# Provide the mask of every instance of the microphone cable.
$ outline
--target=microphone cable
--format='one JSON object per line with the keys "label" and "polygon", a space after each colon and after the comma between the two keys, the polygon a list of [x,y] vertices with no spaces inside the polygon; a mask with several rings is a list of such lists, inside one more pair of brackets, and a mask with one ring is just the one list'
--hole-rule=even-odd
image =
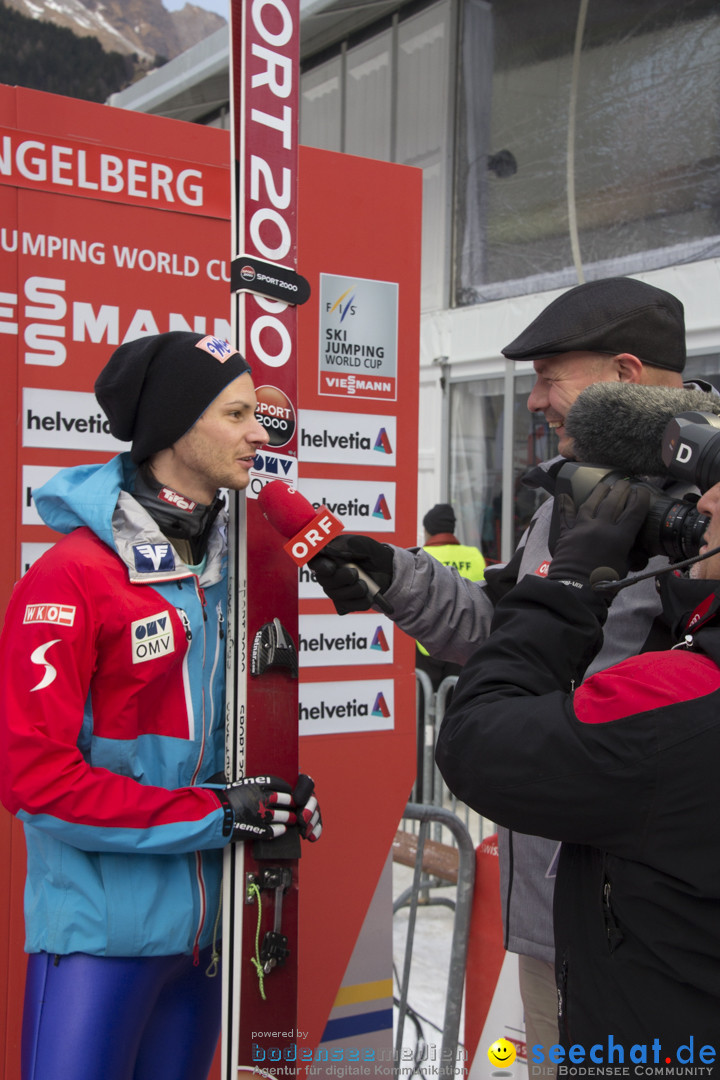
{"label": "microphone cable", "polygon": [[591,573],[589,581],[594,591],[602,592],[618,592],[622,589],[648,579],[657,577],[662,574],[678,570],[683,570],[698,562],[720,553],[720,545],[703,553],[676,563],[672,563],[665,567],[655,570],[629,576],[620,580],[615,569],[605,566],[598,567]]}

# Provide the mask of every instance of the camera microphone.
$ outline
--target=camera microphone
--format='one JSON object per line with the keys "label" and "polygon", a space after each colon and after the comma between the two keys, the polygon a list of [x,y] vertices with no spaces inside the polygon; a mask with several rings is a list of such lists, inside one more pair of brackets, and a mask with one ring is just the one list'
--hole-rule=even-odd
{"label": "camera microphone", "polygon": [[615,569],[605,566],[597,567],[590,575],[589,582],[593,590],[602,593],[609,592],[616,593],[625,588],[647,579],[654,578],[666,573],[683,570],[720,552],[720,545],[707,551],[676,563],[671,563],[664,567],[650,571],[631,575],[621,579]]}
{"label": "camera microphone", "polygon": [[576,461],[611,466],[633,476],[666,476],[670,471],[662,453],[666,428],[679,414],[691,412],[720,414],[720,397],[703,391],[619,382],[601,382],[592,385],[583,390],[569,411],[565,423],[566,434],[573,439],[573,456]]}

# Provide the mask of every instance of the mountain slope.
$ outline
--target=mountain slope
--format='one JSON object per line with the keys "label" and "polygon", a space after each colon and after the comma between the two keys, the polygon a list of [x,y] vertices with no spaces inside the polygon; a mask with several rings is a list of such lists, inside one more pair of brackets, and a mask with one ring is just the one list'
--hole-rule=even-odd
{"label": "mountain slope", "polygon": [[[5,6],[37,21],[48,22],[71,31],[78,36],[96,38],[107,52],[115,51],[127,55],[136,54],[141,61],[151,64],[160,58],[170,59],[225,25],[225,19],[188,2],[180,11],[170,12],[165,9],[161,0],[4,0]],[[9,81],[3,72],[3,81]]]}

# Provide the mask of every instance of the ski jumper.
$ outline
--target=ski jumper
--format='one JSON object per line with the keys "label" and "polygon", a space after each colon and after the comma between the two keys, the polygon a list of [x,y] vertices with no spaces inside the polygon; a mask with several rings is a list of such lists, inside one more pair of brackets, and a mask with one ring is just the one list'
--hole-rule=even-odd
{"label": "ski jumper", "polygon": [[[221,850],[229,839],[224,810],[214,791],[198,786],[223,770],[224,642],[226,587],[224,522],[215,522],[202,567],[187,567],[153,520],[131,495],[135,467],[126,453],[105,464],[62,470],[34,495],[38,509],[48,526],[66,535],[34,564],[13,590],[0,643],[0,691],[2,702],[0,791],[4,805],[24,823],[28,860],[25,900],[26,949],[32,956],[29,989],[58,975],[72,983],[67,957],[88,956],[88,970],[104,971],[93,959],[113,957],[135,960],[138,973],[149,968],[138,961],[185,957],[185,968],[198,964],[202,950],[210,954],[220,901]],[[34,1068],[42,1052],[44,1019],[28,998],[24,1080],[49,1075]],[[53,1021],[63,1035],[72,1028],[72,994],[60,989]],[[117,1055],[123,1053],[136,1034],[124,1029],[120,1010],[110,1010]],[[207,1040],[214,1047],[219,1026],[219,1008]],[[206,994],[215,1002],[214,981],[203,976]],[[134,995],[129,963],[123,993]],[[80,1078],[77,1060],[67,1080]],[[166,1051],[173,1051],[164,1028]]]}

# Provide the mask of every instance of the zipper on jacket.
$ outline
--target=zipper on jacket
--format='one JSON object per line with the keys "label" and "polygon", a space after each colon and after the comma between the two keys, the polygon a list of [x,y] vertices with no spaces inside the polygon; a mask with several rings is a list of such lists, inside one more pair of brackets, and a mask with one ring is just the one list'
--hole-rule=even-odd
{"label": "zipper on jacket", "polygon": [[183,624],[186,638],[189,644],[192,640],[192,631],[189,617],[187,613],[184,609],[178,608],[177,610]]}
{"label": "zipper on jacket", "polygon": [[[199,755],[191,780],[191,784],[195,784],[203,761],[206,739],[206,705],[205,684],[203,679],[201,690],[201,715],[202,731]],[[203,639],[201,667],[204,673],[207,657],[207,623],[206,600],[204,592],[199,582],[199,578],[195,577],[196,589],[201,603],[203,618]]]}
{"label": "zipper on jacket", "polygon": [[192,951],[194,967],[199,965],[199,944],[206,917],[207,898],[203,872],[202,859],[202,852],[195,852],[196,862],[196,876],[200,905],[200,912]]}
{"label": "zipper on jacket", "polygon": [[624,938],[622,931],[618,925],[612,909],[611,882],[605,877],[603,888],[602,906],[606,935],[608,943],[609,952],[613,952],[622,942]]}

